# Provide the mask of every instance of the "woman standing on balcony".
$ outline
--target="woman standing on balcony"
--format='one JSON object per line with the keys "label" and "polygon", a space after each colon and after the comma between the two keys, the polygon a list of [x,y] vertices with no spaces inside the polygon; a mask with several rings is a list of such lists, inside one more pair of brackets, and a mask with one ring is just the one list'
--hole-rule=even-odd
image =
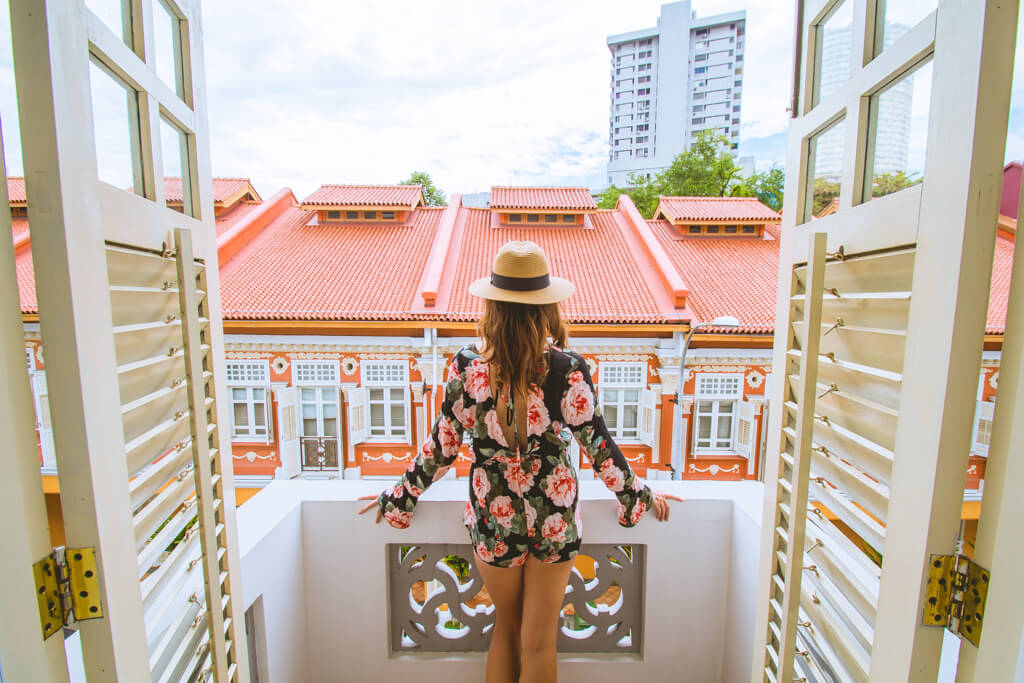
{"label": "woman standing on balcony", "polygon": [[587,363],[578,352],[565,350],[567,332],[556,303],[574,294],[572,282],[550,275],[545,253],[533,242],[508,242],[498,251],[491,276],[471,283],[469,293],[485,299],[485,311],[477,326],[483,346],[467,345],[456,351],[447,371],[445,398],[431,435],[397,485],[360,510],[360,514],[377,505],[377,517],[400,529],[408,526],[419,495],[454,464],[466,429],[471,433],[474,459],[470,474],[471,488],[464,519],[475,550],[474,558],[495,607],[495,623],[487,664],[487,683],[556,681],[557,672],[556,648],[558,621],[571,568],[581,545],[581,520],[578,502],[578,479],[569,459],[570,432],[591,459],[595,473],[617,497],[619,524],[635,526],[649,509],[663,522],[669,518],[668,500],[679,497],[655,493],[634,473],[608,431],[599,408]]}

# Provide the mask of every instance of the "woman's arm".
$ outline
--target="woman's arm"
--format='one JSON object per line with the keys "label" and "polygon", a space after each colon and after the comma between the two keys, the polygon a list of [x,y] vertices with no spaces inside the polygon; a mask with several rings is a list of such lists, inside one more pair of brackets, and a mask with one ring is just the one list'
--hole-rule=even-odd
{"label": "woman's arm", "polygon": [[461,446],[464,428],[456,416],[453,408],[463,397],[463,390],[461,354],[457,351],[447,369],[444,400],[429,437],[424,443],[400,480],[394,487],[381,493],[378,498],[378,506],[383,517],[392,526],[398,528],[408,528],[418,497],[453,464]]}
{"label": "woman's arm", "polygon": [[635,525],[654,504],[654,495],[644,481],[635,474],[608,430],[597,401],[593,382],[585,359],[576,351],[566,351],[571,360],[571,366],[567,371],[566,382],[560,402],[562,418],[590,460],[595,473],[618,498],[619,524],[628,527]]}

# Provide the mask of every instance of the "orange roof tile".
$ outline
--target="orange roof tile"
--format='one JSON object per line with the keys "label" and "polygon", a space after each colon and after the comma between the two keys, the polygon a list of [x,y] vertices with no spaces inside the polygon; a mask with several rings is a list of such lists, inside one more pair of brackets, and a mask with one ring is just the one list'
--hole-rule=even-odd
{"label": "orange roof tile", "polygon": [[225,232],[252,213],[260,208],[264,204],[255,202],[239,202],[216,217],[216,236],[219,237]]}
{"label": "orange roof tile", "polygon": [[418,283],[444,207],[428,207],[415,212],[412,225],[379,225],[309,224],[316,212],[293,207],[286,209],[257,237],[221,268],[222,315],[228,319],[265,320],[404,320],[419,317],[411,313]]}
{"label": "orange roof tile", "polygon": [[7,184],[10,204],[22,204],[26,203],[27,199],[25,187],[24,177],[11,176],[7,178]]}
{"label": "orange roof tile", "polygon": [[323,185],[302,201],[302,208],[334,206],[402,206],[415,207],[422,199],[422,185]]}
{"label": "orange roof tile", "polygon": [[[214,203],[221,203],[246,188],[252,188],[249,178],[212,178]],[[166,201],[173,203],[179,203],[183,201],[181,178],[169,177],[164,179]],[[255,199],[259,199],[258,194]]]}
{"label": "orange roof tile", "polygon": [[592,211],[596,209],[596,205],[588,187],[507,187],[496,186],[491,188],[490,199],[490,209],[506,209],[569,210]]}
{"label": "orange roof tile", "polygon": [[986,325],[986,334],[1004,334],[1006,323],[1008,300],[1013,262],[1015,241],[999,234],[996,239],[990,294]]}
{"label": "orange roof tile", "polygon": [[444,274],[452,278],[448,319],[458,321],[476,321],[483,309],[483,300],[468,294],[468,286],[473,280],[490,274],[494,257],[500,246],[510,240],[531,240],[540,245],[547,255],[552,274],[570,279],[576,285],[576,293],[562,304],[567,320],[577,323],[651,323],[681,321],[681,317],[669,318],[658,303],[634,258],[612,211],[599,211],[592,215],[593,229],[552,230],[541,227],[524,227],[492,228],[488,209],[465,208],[465,225],[460,241],[462,246],[455,266]]}
{"label": "orange roof tile", "polygon": [[733,315],[739,319],[741,326],[733,331],[740,333],[771,333],[774,328],[775,301],[779,252],[779,242],[774,239],[746,239],[707,237],[685,240],[676,239],[678,229],[665,220],[650,220],[649,225],[690,288],[687,303],[698,321],[709,321],[718,316]]}
{"label": "orange roof tile", "polygon": [[22,239],[27,236],[29,229],[28,219],[23,217],[11,217],[12,229],[12,238],[16,245]]}
{"label": "orange roof tile", "polygon": [[731,220],[742,221],[752,220],[781,221],[781,215],[762,203],[755,197],[687,197],[667,196],[661,198],[655,216],[659,218],[659,213],[672,222],[685,221]]}
{"label": "orange roof tile", "polygon": [[39,312],[34,284],[34,271],[31,250],[26,248],[17,252],[15,256],[16,275],[21,309],[22,314],[33,314]]}

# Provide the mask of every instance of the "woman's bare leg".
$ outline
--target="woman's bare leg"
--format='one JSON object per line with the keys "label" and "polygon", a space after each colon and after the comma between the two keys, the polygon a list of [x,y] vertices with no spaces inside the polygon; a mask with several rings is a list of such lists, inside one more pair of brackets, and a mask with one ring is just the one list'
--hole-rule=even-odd
{"label": "woman's bare leg", "polygon": [[521,651],[520,636],[522,621],[523,583],[524,570],[523,566],[512,568],[501,568],[483,562],[474,551],[474,560],[495,607],[495,624],[492,631],[492,638],[486,664],[486,683],[516,683],[519,679],[520,656]]}
{"label": "woman's bare leg", "polygon": [[522,652],[520,683],[554,683],[557,679],[557,637],[559,622],[558,618],[563,604],[569,576],[574,563],[570,561],[545,565],[531,555],[524,566],[522,632],[521,636]]}

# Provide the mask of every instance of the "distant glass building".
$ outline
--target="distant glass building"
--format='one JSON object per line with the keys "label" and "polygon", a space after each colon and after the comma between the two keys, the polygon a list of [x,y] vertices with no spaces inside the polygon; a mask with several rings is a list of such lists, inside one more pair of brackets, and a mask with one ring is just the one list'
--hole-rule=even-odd
{"label": "distant glass building", "polygon": [[653,175],[667,168],[700,130],[712,129],[726,136],[733,150],[738,149],[744,58],[746,12],[742,11],[697,19],[689,0],[662,5],[656,27],[608,36],[607,42],[611,56],[611,90],[609,128],[609,155],[607,183],[627,186],[631,174]]}

